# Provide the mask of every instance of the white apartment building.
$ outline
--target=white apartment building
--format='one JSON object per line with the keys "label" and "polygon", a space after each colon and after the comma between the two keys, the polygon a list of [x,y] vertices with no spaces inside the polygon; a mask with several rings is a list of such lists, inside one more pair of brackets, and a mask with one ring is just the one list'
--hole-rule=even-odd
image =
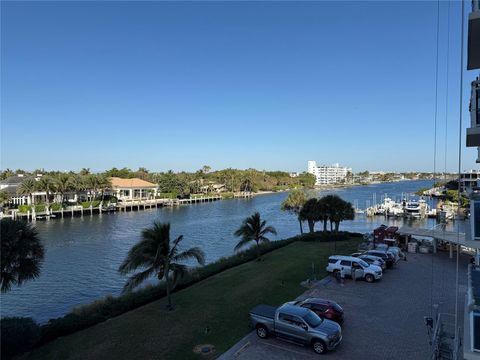
{"label": "white apartment building", "polygon": [[346,179],[348,172],[351,172],[351,168],[342,167],[337,163],[329,166],[325,165],[318,166],[316,161],[308,161],[308,165],[307,172],[314,175],[316,179],[315,185],[324,185],[340,183]]}

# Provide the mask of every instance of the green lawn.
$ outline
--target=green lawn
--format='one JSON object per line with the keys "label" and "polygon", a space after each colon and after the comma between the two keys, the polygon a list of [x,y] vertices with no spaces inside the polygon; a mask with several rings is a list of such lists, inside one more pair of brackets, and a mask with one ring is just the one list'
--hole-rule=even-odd
{"label": "green lawn", "polygon": [[[192,350],[195,345],[207,343],[215,345],[217,351],[213,358],[225,351],[249,332],[248,321],[248,312],[254,306],[260,303],[276,305],[293,299],[306,290],[299,283],[311,276],[313,261],[319,278],[325,276],[326,258],[334,252],[333,243],[307,242],[296,242],[274,251],[263,256],[263,262],[253,261],[230,269],[198,283],[173,295],[173,302],[177,307],[172,313],[165,310],[166,300],[162,299],[90,328],[56,340],[30,354],[27,359],[175,359],[194,358],[205,359],[205,356],[194,355]],[[350,253],[357,249],[358,240],[351,240],[337,243],[337,253]]]}

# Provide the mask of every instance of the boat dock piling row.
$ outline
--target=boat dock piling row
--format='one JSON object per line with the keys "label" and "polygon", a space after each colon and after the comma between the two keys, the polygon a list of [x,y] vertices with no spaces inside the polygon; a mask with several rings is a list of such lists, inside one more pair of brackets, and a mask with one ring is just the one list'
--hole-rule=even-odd
{"label": "boat dock piling row", "polygon": [[[185,204],[193,204],[217,201],[222,199],[222,195],[214,195],[212,196],[195,197],[186,199],[176,199],[166,198],[160,199],[138,200],[120,202],[115,204],[110,204],[106,206],[101,205],[97,207],[92,206],[85,208],[81,205],[75,206],[71,206],[66,209],[61,208],[60,210],[49,210],[37,213],[34,209],[25,213],[21,213],[17,211],[12,211],[12,219],[22,219],[30,221],[43,220],[47,220],[51,218],[62,218],[66,216],[70,217],[98,214],[106,212],[120,212],[137,211],[161,207],[172,206],[177,206]],[[240,197],[248,197],[246,196],[237,196]]]}

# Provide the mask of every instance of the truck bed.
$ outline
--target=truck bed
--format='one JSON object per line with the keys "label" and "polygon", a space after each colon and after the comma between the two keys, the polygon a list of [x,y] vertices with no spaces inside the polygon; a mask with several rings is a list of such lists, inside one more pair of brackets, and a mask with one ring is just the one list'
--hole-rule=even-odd
{"label": "truck bed", "polygon": [[251,315],[255,315],[260,316],[271,319],[273,320],[275,317],[275,313],[277,308],[269,305],[262,304],[254,307],[250,312]]}

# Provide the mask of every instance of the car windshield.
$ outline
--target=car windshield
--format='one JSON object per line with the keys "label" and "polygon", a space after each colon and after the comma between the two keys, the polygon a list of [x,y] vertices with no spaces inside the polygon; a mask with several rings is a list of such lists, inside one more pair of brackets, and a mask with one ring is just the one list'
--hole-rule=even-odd
{"label": "car windshield", "polygon": [[363,260],[359,259],[361,260],[358,261],[361,266],[364,267],[369,267],[369,264]]}
{"label": "car windshield", "polygon": [[309,326],[314,327],[315,327],[321,324],[322,320],[321,318],[311,311],[310,311],[302,318],[306,321]]}

